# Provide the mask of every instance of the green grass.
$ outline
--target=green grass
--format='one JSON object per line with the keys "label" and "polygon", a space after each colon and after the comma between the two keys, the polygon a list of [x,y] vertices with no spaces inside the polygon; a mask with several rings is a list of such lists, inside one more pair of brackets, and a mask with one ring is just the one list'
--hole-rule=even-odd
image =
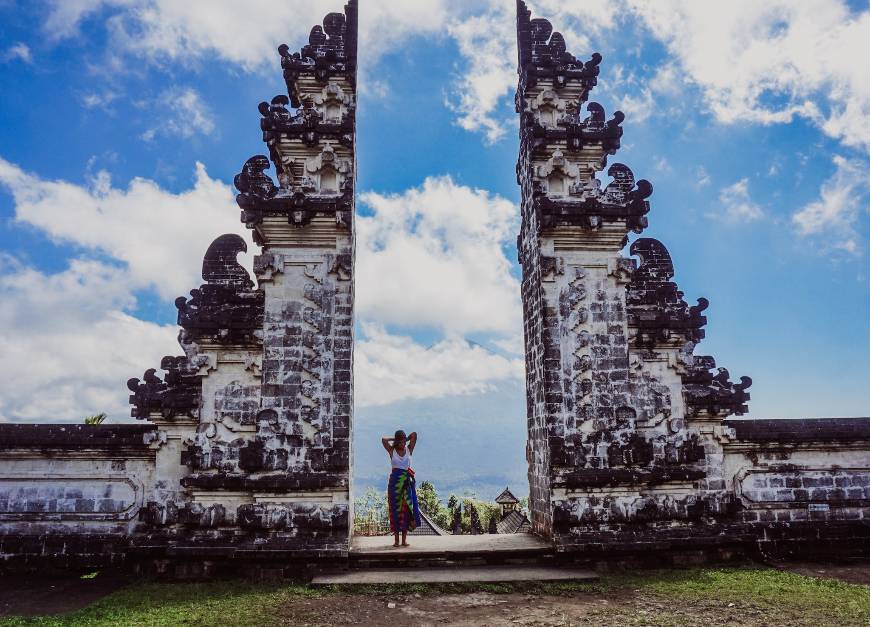
{"label": "green grass", "polygon": [[0,619],[0,625],[74,625],[79,626],[126,625],[172,626],[183,625],[268,625],[273,620],[275,608],[299,598],[320,596],[321,591],[305,586],[294,586],[233,581],[221,581],[206,583],[138,583],[122,589],[81,610],[66,615],[25,619],[21,618]]}
{"label": "green grass", "polygon": [[[870,625],[870,586],[854,585],[839,580],[814,578],[768,568],[746,568],[742,569],[705,569],[686,572],[672,571],[659,573],[655,578],[644,577],[637,580],[645,588],[664,595],[689,600],[701,600],[713,598],[726,603],[751,603],[774,610],[785,608],[793,615],[816,616],[820,622],[815,624]],[[624,584],[631,585],[631,580],[626,580]]]}
{"label": "green grass", "polygon": [[0,618],[0,625],[268,625],[278,620],[279,610],[301,600],[340,595],[388,596],[422,594],[430,597],[437,594],[478,591],[486,591],[497,594],[522,593],[541,595],[599,595],[614,600],[608,606],[594,610],[592,616],[600,616],[603,624],[679,625],[705,614],[733,617],[731,624],[762,624],[754,622],[767,620],[772,624],[841,625],[870,625],[870,586],[854,585],[835,580],[817,579],[761,567],[657,571],[640,574],[603,576],[598,583],[551,583],[406,585],[315,588],[300,585],[272,584],[231,581],[204,583],[135,583],[79,611],[60,616],[32,618]]}

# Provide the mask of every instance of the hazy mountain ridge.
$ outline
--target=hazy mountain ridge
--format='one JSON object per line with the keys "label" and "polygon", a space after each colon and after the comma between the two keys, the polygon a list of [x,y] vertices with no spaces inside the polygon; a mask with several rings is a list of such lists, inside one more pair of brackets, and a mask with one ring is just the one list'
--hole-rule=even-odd
{"label": "hazy mountain ridge", "polygon": [[494,499],[507,485],[520,498],[528,493],[527,466],[525,459],[526,427],[524,391],[520,385],[507,385],[482,394],[400,402],[385,406],[357,408],[354,422],[354,492],[357,497],[369,487],[384,491],[390,466],[388,457],[381,444],[381,436],[391,436],[399,427],[408,432],[417,431],[419,439],[413,458],[413,465],[418,481],[431,480],[444,500],[451,492],[460,495],[471,492],[483,500]]}

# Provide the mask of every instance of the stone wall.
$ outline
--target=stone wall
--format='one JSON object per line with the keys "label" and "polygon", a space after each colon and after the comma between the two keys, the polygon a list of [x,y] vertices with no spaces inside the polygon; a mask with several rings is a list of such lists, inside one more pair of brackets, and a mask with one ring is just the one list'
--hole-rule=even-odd
{"label": "stone wall", "polygon": [[32,565],[62,567],[104,565],[124,561],[128,539],[138,527],[139,512],[157,484],[156,459],[157,435],[155,427],[143,425],[95,426],[83,425],[26,425],[0,424],[0,568],[26,568]]}
{"label": "stone wall", "polygon": [[724,451],[724,471],[738,504],[737,521],[749,527],[758,539],[762,551],[777,555],[796,553],[824,556],[837,552],[855,555],[870,553],[870,418],[822,419],[731,420],[721,438]]}

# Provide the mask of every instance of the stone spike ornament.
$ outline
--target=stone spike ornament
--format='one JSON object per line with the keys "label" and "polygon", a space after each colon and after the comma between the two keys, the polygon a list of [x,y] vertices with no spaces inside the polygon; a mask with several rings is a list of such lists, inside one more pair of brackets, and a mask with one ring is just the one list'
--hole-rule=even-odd
{"label": "stone spike ornament", "polygon": [[[522,194],[519,258],[522,265],[531,505],[534,530],[564,548],[604,543],[709,533],[730,510],[731,498],[722,479],[721,450],[713,432],[727,416],[746,412],[748,376],[733,384],[726,369],[711,373],[715,361],[691,353],[704,334],[706,299],[690,307],[672,279],[675,271],[666,247],[656,240],[642,237],[632,244],[631,254],[640,257],[640,265],[619,255],[631,232],[640,233],[646,228],[653,186],[622,163],[613,163],[606,171],[611,180],[603,188],[596,175],[619,149],[624,115],[617,111],[608,122],[602,104],[588,103],[585,118],[580,113],[598,79],[602,56],[596,53],[585,63],[567,51],[565,41],[546,19],[534,19],[522,1],[516,3],[519,59],[516,105],[520,118],[520,150],[517,172]],[[711,524],[698,531],[692,526],[703,518]],[[650,524],[665,525],[667,530],[653,530]]]}

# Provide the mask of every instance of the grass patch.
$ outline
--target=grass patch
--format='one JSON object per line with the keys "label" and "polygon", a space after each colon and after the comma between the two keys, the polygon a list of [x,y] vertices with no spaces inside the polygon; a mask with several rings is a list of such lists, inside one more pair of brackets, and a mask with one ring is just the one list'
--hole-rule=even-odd
{"label": "grass patch", "polygon": [[654,577],[645,576],[640,584],[646,589],[672,597],[697,601],[713,598],[726,603],[750,603],[775,609],[787,608],[791,613],[816,616],[820,624],[855,624],[870,625],[870,586],[855,585],[834,579],[813,578],[786,571],[760,568],[700,569],[689,571],[669,571],[656,573]]}
{"label": "grass patch", "polygon": [[65,626],[132,625],[166,626],[187,625],[264,625],[272,623],[275,609],[294,599],[316,597],[322,594],[319,590],[305,586],[294,586],[233,581],[202,583],[137,583],[120,590],[81,610],[60,616],[0,619],[0,624],[11,625]]}
{"label": "grass patch", "polygon": [[853,585],[836,580],[811,578],[766,567],[654,571],[603,576],[599,582],[554,582],[487,584],[457,583],[432,585],[400,584],[385,586],[338,586],[324,587],[231,581],[200,583],[135,583],[79,611],[59,616],[30,618],[0,618],[0,625],[271,625],[286,619],[288,609],[305,603],[313,624],[324,624],[317,607],[339,600],[342,607],[354,608],[355,599],[393,599],[418,595],[428,598],[438,595],[477,592],[500,594],[519,593],[546,596],[570,596],[581,600],[608,599],[608,604],[589,609],[588,618],[595,618],[602,625],[758,624],[833,625],[870,625],[870,586]]}

